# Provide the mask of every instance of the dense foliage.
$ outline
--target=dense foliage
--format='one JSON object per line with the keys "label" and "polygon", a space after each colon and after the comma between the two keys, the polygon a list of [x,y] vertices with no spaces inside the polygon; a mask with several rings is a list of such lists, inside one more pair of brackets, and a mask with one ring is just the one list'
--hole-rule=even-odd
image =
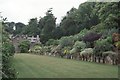
{"label": "dense foliage", "polygon": [[41,46],[37,44],[38,45],[36,45],[32,48],[29,50],[29,53],[39,54],[43,54],[43,50],[44,50]]}
{"label": "dense foliage", "polygon": [[[86,28],[103,35],[105,37],[109,35],[110,34],[112,35],[113,32],[118,32],[118,27],[119,29],[117,22],[118,24],[119,18],[119,11],[118,4],[120,3],[114,2],[105,3],[97,2],[86,2],[79,5],[78,9],[73,7],[67,12],[66,16],[64,16],[60,23],[61,24],[56,24],[56,19],[57,19],[52,12],[52,8],[48,9],[45,16],[44,17],[40,17],[40,19],[34,18],[30,19],[30,22],[29,20],[28,25],[26,25],[22,23],[16,23],[12,22],[6,23],[6,31],[11,32],[9,33],[14,33],[14,35],[21,34],[26,34],[31,36],[32,35],[40,35],[42,44],[43,43],[45,43],[50,39],[59,39],[63,36],[68,36],[73,35],[79,33],[84,29]],[[13,27],[16,26],[16,30],[13,30]],[[22,32],[19,31],[23,30],[22,31]]]}
{"label": "dense foliage", "polygon": [[82,41],[76,41],[74,45],[72,46],[79,52],[85,49],[86,48],[86,44]]}
{"label": "dense foliage", "polygon": [[11,60],[15,52],[15,49],[13,45],[12,44],[11,40],[9,38],[8,34],[5,30],[5,25],[3,22],[3,26],[0,22],[0,27],[2,27],[2,49],[1,47],[2,51],[2,77],[3,79],[1,80],[5,80],[5,78],[13,78],[13,80],[16,79],[16,72],[14,68],[12,66]]}
{"label": "dense foliage", "polygon": [[41,55],[47,55],[60,57],[70,59],[74,59],[93,62],[106,63],[118,64],[118,55],[120,48],[120,35],[118,30],[120,30],[119,26],[120,18],[120,10],[118,6],[120,3],[118,2],[103,2],[105,3],[97,2],[86,2],[79,5],[78,9],[73,7],[68,11],[59,24],[56,24],[56,19],[57,19],[52,12],[52,8],[48,9],[44,17],[40,17],[39,19],[35,18],[30,19],[27,25],[24,24],[20,22],[17,23],[13,22],[3,22],[3,26],[0,22],[0,30],[2,30],[2,38],[0,34],[0,38],[2,39],[2,46],[0,46],[2,50],[0,56],[2,56],[2,72],[0,72],[1,73],[2,73],[3,80],[5,79],[3,78],[11,78],[16,79],[16,73],[14,68],[12,67],[11,60],[14,55],[15,51],[15,49],[8,35],[13,34],[14,36],[23,35],[34,36],[39,35],[42,46],[38,44],[39,45],[32,46],[34,47],[30,49],[30,42],[25,40],[19,43],[20,52],[22,53],[26,53],[28,52]]}
{"label": "dense foliage", "polygon": [[[120,11],[118,7],[118,4],[120,3],[114,2],[107,2],[103,3],[99,2],[84,2],[86,3],[82,3],[78,8],[78,9],[73,7],[68,11],[61,21],[60,24],[56,24],[56,19],[57,19],[52,12],[52,8],[49,9],[44,17],[40,17],[40,19],[34,18],[30,19],[29,23],[27,25],[21,24],[16,24],[17,27],[15,31],[13,31],[11,30],[11,26],[7,26],[5,30],[9,32],[10,33],[15,32],[12,34],[17,35],[23,34],[25,35],[32,36],[38,35],[40,36],[40,40],[44,46],[37,47],[37,50],[35,47],[34,49],[39,52],[34,52],[40,54],[41,52],[42,51],[46,56],[46,53],[50,55],[63,57],[71,59],[79,59],[89,61],[99,62],[103,61],[103,63],[107,63],[108,56],[110,58],[112,62],[117,64],[118,58],[116,57],[112,58],[111,55],[104,56],[104,52],[112,52],[116,54],[118,54],[118,51],[117,51],[120,47],[120,34],[118,33],[119,27],[118,23],[120,20],[119,15],[120,17]],[[20,43],[21,52],[27,52],[29,48],[28,49],[29,46],[24,43]],[[18,31],[22,30],[22,32],[21,33]]]}
{"label": "dense foliage", "polygon": [[21,43],[17,46],[20,48],[20,52],[23,53],[27,53],[30,47],[30,42],[25,40],[26,41],[19,42]]}

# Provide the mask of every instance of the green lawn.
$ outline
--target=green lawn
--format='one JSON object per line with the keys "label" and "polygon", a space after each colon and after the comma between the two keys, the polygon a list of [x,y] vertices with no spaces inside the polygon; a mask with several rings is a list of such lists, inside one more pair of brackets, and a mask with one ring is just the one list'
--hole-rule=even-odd
{"label": "green lawn", "polygon": [[41,56],[29,54],[16,54],[13,60],[13,63],[16,70],[19,74],[18,73],[18,78],[117,78],[118,76],[118,68],[117,66],[101,64],[87,62],[72,60],[65,59],[53,57],[45,56]]}

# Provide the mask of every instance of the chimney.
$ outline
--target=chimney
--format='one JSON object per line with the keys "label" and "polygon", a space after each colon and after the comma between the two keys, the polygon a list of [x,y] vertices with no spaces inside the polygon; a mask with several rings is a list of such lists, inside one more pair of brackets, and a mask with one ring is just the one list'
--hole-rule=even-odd
{"label": "chimney", "polygon": [[40,40],[39,35],[37,35],[37,42],[41,41]]}

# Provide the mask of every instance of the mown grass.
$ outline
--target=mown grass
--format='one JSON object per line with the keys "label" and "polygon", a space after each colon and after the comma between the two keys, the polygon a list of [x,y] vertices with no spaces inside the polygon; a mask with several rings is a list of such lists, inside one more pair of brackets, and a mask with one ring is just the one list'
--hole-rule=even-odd
{"label": "mown grass", "polygon": [[16,54],[13,60],[14,68],[15,66],[16,71],[18,71],[18,78],[118,78],[118,68],[117,66],[102,64],[93,63],[80,61],[64,59],[60,58],[45,56],[41,56],[29,54]]}

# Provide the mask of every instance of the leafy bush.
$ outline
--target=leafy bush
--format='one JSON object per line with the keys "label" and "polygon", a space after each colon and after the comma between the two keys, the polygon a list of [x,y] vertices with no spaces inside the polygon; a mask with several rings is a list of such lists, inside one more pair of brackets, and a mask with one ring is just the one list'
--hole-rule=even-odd
{"label": "leafy bush", "polygon": [[107,51],[111,51],[113,49],[113,45],[111,43],[111,38],[109,37],[105,38],[107,39],[98,40],[96,41],[94,49],[94,53],[101,53]]}
{"label": "leafy bush", "polygon": [[59,43],[59,41],[58,40],[50,39],[46,42],[47,47],[48,46],[53,45],[58,45]]}
{"label": "leafy bush", "polygon": [[77,34],[73,36],[74,41],[82,41],[83,36],[89,31],[85,28],[86,29],[81,30],[80,33]]}
{"label": "leafy bush", "polygon": [[73,54],[77,52],[76,48],[72,48],[74,49],[70,50],[70,54]]}
{"label": "leafy bush", "polygon": [[[0,68],[2,71],[0,73],[2,76],[2,80],[6,80],[7,78],[10,79],[11,77],[12,80],[16,80],[16,72],[14,68],[13,68],[11,63],[11,59],[15,52],[15,49],[11,42],[11,41],[8,36],[7,32],[4,31],[4,28],[1,29],[3,29],[2,32],[2,37],[1,37],[0,38],[2,38],[2,40],[1,45],[3,46],[0,46],[1,50],[0,56],[2,57],[2,64],[1,64],[0,63]],[[1,27],[1,22],[0,24],[0,29]],[[3,24],[2,28],[4,26]],[[1,35],[1,34],[0,32],[0,37]],[[2,65],[2,68],[1,67],[1,65]]]}
{"label": "leafy bush", "polygon": [[36,54],[43,54],[44,50],[43,52],[44,49],[39,45],[35,45],[30,51]]}
{"label": "leafy bush", "polygon": [[62,37],[59,42],[59,43],[62,47],[67,46],[72,46],[74,43],[73,37],[69,36],[71,37]]}
{"label": "leafy bush", "polygon": [[83,50],[86,46],[86,44],[82,41],[76,41],[73,47],[78,51],[78,52]]}
{"label": "leafy bush", "polygon": [[88,42],[94,42],[94,41],[99,39],[101,36],[101,34],[98,34],[94,32],[89,32],[88,34],[87,32],[83,38],[83,41]]}
{"label": "leafy bush", "polygon": [[60,45],[56,45],[58,46],[50,47],[52,51],[53,52],[57,50],[61,50],[62,48],[62,46]]}
{"label": "leafy bush", "polygon": [[93,49],[91,48],[87,48],[80,52],[81,55],[84,55],[93,54]]}
{"label": "leafy bush", "polygon": [[118,64],[118,53],[111,51],[107,51],[102,53],[103,58],[106,58],[108,55],[112,60],[112,64],[115,65],[113,64]]}
{"label": "leafy bush", "polygon": [[115,46],[118,48],[116,49],[120,49],[120,41],[119,41],[115,43]]}
{"label": "leafy bush", "polygon": [[79,52],[83,50],[86,46],[86,44],[82,41],[76,41],[74,45],[73,44],[73,49],[70,50],[70,54],[77,54],[77,52]]}
{"label": "leafy bush", "polygon": [[65,47],[62,49],[64,54],[66,54],[70,53],[71,47],[69,46],[67,47]]}
{"label": "leafy bush", "polygon": [[95,26],[91,27],[91,31],[92,30],[95,32],[99,33],[104,31],[105,29],[106,31],[105,27],[105,23],[100,23]]}
{"label": "leafy bush", "polygon": [[45,46],[41,49],[43,49],[43,52],[48,53],[46,52],[51,52],[51,46]]}
{"label": "leafy bush", "polygon": [[30,42],[26,40],[21,42],[20,43],[18,46],[20,48],[20,52],[23,53],[27,53],[30,47]]}
{"label": "leafy bush", "polygon": [[105,51],[107,52],[103,52],[103,56],[105,56],[105,57],[109,55],[116,55],[118,54],[112,51]]}
{"label": "leafy bush", "polygon": [[120,34],[118,33],[113,33],[112,36],[113,41],[116,42],[120,41]]}
{"label": "leafy bush", "polygon": [[5,43],[2,45],[2,52],[4,53],[8,53],[9,52],[8,56],[9,54],[9,56],[13,56],[15,52],[15,49],[13,45],[11,44],[13,43],[7,43],[9,42]]}
{"label": "leafy bush", "polygon": [[101,33],[103,38],[105,38],[111,35],[113,35],[113,34],[118,32],[118,29],[114,28],[110,29],[105,29],[101,30],[101,32],[99,33]]}

